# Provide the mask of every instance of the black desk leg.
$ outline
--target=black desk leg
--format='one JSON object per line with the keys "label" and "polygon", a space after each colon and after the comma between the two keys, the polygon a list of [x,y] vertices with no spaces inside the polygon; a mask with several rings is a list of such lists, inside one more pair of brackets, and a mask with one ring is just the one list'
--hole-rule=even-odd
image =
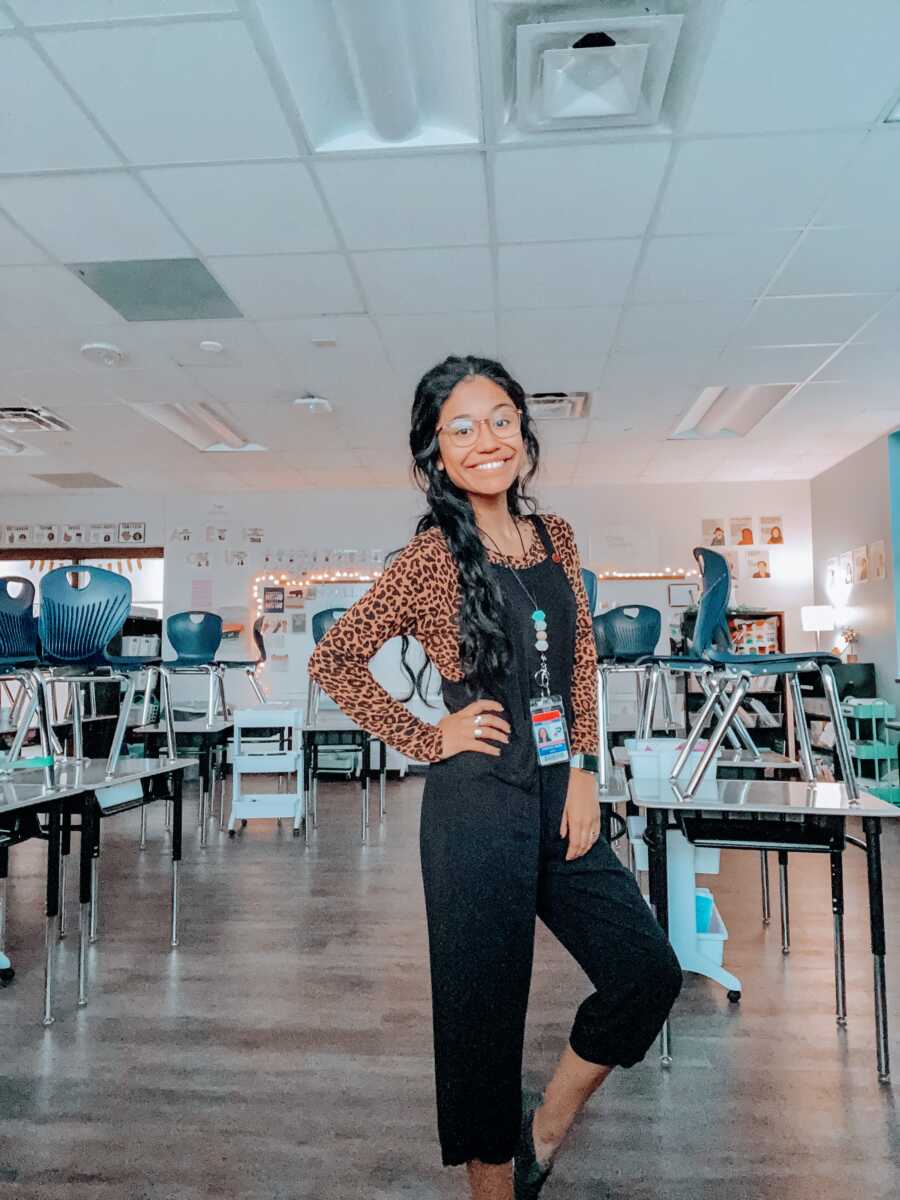
{"label": "black desk leg", "polygon": [[61,941],[66,935],[66,888],[68,859],[71,849],[71,812],[67,807],[62,814],[61,823],[61,851],[60,874],[60,907],[58,936]]}
{"label": "black desk leg", "polygon": [[[0,850],[0,957],[4,957],[5,945],[7,902],[7,887],[9,854],[7,845],[1,845]],[[14,979],[15,972],[11,965],[4,966],[0,961],[0,987],[4,986]]]}
{"label": "black desk leg", "polygon": [[871,943],[874,960],[874,985],[877,1063],[879,1083],[890,1083],[889,1039],[885,963],[886,950],[881,852],[880,845],[881,823],[879,818],[863,818],[863,828],[865,833],[868,875]]}
{"label": "black desk leg", "polygon": [[[207,797],[209,797],[209,804],[211,809],[212,792],[215,773],[215,752],[211,740],[208,740],[206,749],[205,762],[205,780],[201,780],[201,792],[199,810],[200,845],[205,847],[207,838],[207,820],[208,816],[207,803]],[[204,761],[203,756],[200,761]]]}
{"label": "black desk leg", "polygon": [[301,731],[302,762],[303,778],[303,818],[304,840],[307,846],[309,842],[311,825],[311,796],[310,791],[311,769],[312,738],[305,731]]}
{"label": "black desk leg", "polygon": [[87,949],[91,936],[91,927],[94,872],[93,874],[95,836],[99,823],[99,811],[93,795],[84,795],[81,804],[81,832],[79,866],[79,931],[78,954],[78,1007],[84,1007],[87,1003]]}
{"label": "black desk leg", "polygon": [[834,923],[834,944],[836,1017],[838,1026],[844,1028],[847,1024],[845,956],[844,921],[843,857],[841,852],[831,852],[830,857],[833,919]]}
{"label": "black desk leg", "polygon": [[[100,881],[99,876],[101,824],[99,811],[95,811],[95,819],[89,823],[89,840],[91,848],[90,912],[89,929],[89,941],[94,944],[98,939],[99,899]],[[82,839],[86,834],[82,832]]]}
{"label": "black desk leg", "polygon": [[369,823],[369,779],[370,757],[370,738],[364,734],[361,738],[361,760],[360,775],[362,799],[361,804],[361,841],[366,842]]}
{"label": "black desk leg", "polygon": [[386,769],[386,747],[383,740],[379,740],[379,807],[380,823],[384,823],[385,811]]}
{"label": "black desk leg", "polygon": [[183,810],[182,801],[183,771],[177,771],[171,776],[172,796],[172,868],[171,891],[171,921],[170,944],[174,947],[179,944],[178,929],[178,898],[179,868],[182,855],[182,816]]}
{"label": "black desk leg", "polygon": [[[668,822],[668,811],[660,809],[648,809],[648,832],[650,836],[648,842],[650,899],[657,919],[664,932],[668,936],[667,830]],[[670,1029],[668,1017],[660,1033],[660,1063],[665,1067],[670,1066],[672,1061]]]}
{"label": "black desk leg", "polygon": [[48,811],[48,834],[46,896],[45,957],[44,994],[42,1024],[46,1027],[53,1023],[52,1007],[53,991],[53,954],[58,933],[60,850],[61,820],[59,804],[53,804]]}

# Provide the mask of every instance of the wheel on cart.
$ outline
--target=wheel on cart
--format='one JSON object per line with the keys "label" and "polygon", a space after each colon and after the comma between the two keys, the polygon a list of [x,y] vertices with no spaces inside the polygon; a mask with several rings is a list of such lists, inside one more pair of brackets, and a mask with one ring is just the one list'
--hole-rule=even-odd
{"label": "wheel on cart", "polygon": [[727,998],[730,1003],[737,1004],[740,1002],[742,994],[740,990],[729,990],[727,993]]}
{"label": "wheel on cart", "polygon": [[0,968],[0,987],[5,987],[12,982],[15,975],[15,970],[11,966],[3,968]]}
{"label": "wheel on cart", "polygon": [[232,829],[227,832],[229,833],[228,834],[229,838],[234,839],[236,835],[236,831]]}

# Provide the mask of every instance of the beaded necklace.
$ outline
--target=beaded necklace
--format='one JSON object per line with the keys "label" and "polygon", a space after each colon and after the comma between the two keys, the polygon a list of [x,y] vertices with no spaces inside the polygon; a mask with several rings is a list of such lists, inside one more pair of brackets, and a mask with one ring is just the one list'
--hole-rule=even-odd
{"label": "beaded necklace", "polygon": [[[540,665],[538,671],[534,673],[542,697],[548,697],[550,693],[550,676],[547,655],[549,648],[548,626],[545,612],[539,606],[537,601],[525,584],[517,571],[506,564],[502,564],[510,571],[532,605],[531,619],[534,626],[535,639],[534,646],[540,656]],[[480,527],[476,526],[481,534],[491,542],[503,557],[503,552],[493,537]],[[521,546],[523,560],[526,556],[524,542],[517,521],[515,527]]]}

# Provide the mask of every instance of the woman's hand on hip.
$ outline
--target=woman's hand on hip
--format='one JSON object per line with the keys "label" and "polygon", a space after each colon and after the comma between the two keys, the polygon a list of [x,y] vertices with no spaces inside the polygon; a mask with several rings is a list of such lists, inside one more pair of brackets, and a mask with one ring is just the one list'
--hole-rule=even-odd
{"label": "woman's hand on hip", "polygon": [[566,861],[577,859],[587,853],[598,839],[600,831],[600,811],[596,788],[596,779],[592,773],[575,768],[570,771],[566,801],[560,829],[560,836],[568,839]]}
{"label": "woman's hand on hip", "polygon": [[489,700],[477,700],[464,708],[443,718],[438,724],[442,737],[442,759],[446,759],[465,751],[472,751],[498,757],[502,751],[495,743],[508,744],[511,730],[509,723],[499,715],[504,709],[500,703]]}

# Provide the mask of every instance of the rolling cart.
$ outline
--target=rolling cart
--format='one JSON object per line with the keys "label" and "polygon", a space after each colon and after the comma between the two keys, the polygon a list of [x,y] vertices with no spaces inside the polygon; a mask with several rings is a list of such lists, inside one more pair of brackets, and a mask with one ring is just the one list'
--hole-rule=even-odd
{"label": "rolling cart", "polygon": [[[234,837],[237,823],[245,826],[248,819],[292,819],[294,837],[298,837],[305,817],[303,790],[303,709],[272,704],[234,711],[233,790],[228,827],[229,837]],[[271,792],[252,792],[244,789],[245,775],[275,775],[279,781],[279,790]]]}

